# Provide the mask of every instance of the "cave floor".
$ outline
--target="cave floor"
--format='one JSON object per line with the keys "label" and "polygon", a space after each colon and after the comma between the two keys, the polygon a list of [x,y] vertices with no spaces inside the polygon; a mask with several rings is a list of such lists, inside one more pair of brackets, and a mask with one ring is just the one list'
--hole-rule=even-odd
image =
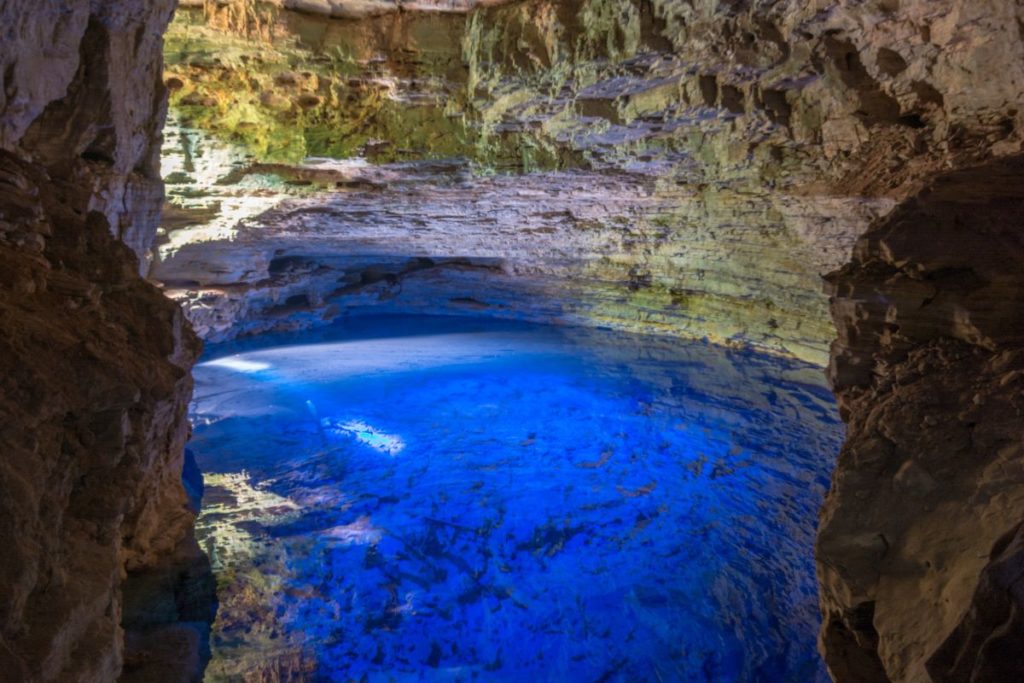
{"label": "cave floor", "polygon": [[455,318],[402,316],[353,319],[331,328],[211,347],[196,373],[192,449],[207,481],[197,533],[215,568],[220,602],[207,681],[273,675],[275,680],[568,680],[827,681],[815,648],[818,614],[812,555],[814,521],[843,432],[819,367],[693,342],[581,329]]}

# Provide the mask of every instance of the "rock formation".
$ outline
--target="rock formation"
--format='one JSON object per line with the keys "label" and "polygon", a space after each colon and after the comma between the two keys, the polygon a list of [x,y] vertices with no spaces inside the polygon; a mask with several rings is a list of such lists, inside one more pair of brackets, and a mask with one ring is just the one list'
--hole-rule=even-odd
{"label": "rock formation", "polygon": [[[890,7],[882,2],[822,8],[798,3],[684,5],[670,2],[544,2],[531,0],[454,15],[406,11],[342,22],[289,12],[267,3],[206,3],[205,13],[181,12],[168,37],[169,82],[177,123],[166,150],[178,171],[169,177],[173,220],[152,276],[166,283],[204,336],[219,340],[240,333],[321,322],[370,305],[579,322],[745,343],[824,363],[831,331],[819,277],[844,263],[857,236],[936,169],[1019,148],[1017,65],[1009,56],[1021,43],[1012,26],[1012,8],[957,5]],[[979,93],[968,75],[997,57],[1006,76]],[[423,262],[488,262],[470,278],[464,270],[422,269]],[[358,158],[377,166],[309,164],[307,157]],[[467,223],[487,227],[466,247],[452,239]],[[431,290],[391,285],[411,275],[429,279]],[[421,163],[459,158],[445,173]],[[509,200],[503,182],[529,201]],[[529,216],[516,206],[539,207]]]}
{"label": "rock formation", "polygon": [[825,623],[822,634],[827,660],[838,680],[917,681],[1000,681],[1024,678],[1024,662],[1007,648],[1021,641],[1021,559],[1011,542],[1024,520],[1024,316],[1024,158],[1015,157],[941,175],[861,237],[852,262],[829,277],[839,337],[833,347],[830,376],[848,420],[848,433],[819,529],[818,556]]}
{"label": "rock formation", "polygon": [[[345,19],[355,19],[396,13],[401,11],[422,12],[464,13],[477,8],[502,4],[510,0],[266,0],[258,4],[267,8],[282,9],[318,16]],[[226,12],[239,17],[251,12],[255,4],[244,0],[181,0],[180,6],[188,8],[205,8],[213,12]]]}
{"label": "rock formation", "polygon": [[[0,671],[10,681],[113,681],[120,675],[126,656],[122,626],[123,580],[162,571],[168,579],[158,585],[173,603],[182,571],[202,579],[203,560],[190,533],[193,519],[181,482],[183,446],[188,433],[185,413],[192,389],[190,370],[200,346],[178,308],[137,275],[154,238],[163,194],[159,172],[160,132],[166,103],[161,77],[162,34],[173,8],[171,0],[49,3],[15,0],[0,5],[0,24],[6,32],[0,47],[0,414],[0,537],[5,545],[0,562]],[[147,637],[180,646],[166,656],[187,660],[164,680],[188,680],[198,675],[201,625],[192,628],[176,623],[180,619],[208,620],[209,603],[201,600],[144,621],[126,620],[129,641],[145,649]],[[158,658],[145,656],[138,680],[149,680]]]}

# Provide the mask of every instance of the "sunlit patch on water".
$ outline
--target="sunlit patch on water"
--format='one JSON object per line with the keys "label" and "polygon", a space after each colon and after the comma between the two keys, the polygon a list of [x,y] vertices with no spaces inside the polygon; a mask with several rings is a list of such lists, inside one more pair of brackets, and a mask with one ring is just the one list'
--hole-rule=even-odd
{"label": "sunlit patch on water", "polygon": [[384,433],[369,425],[359,420],[351,420],[343,421],[330,418],[321,418],[320,423],[325,432],[336,437],[350,437],[382,453],[394,456],[403,450],[405,445],[400,437]]}
{"label": "sunlit patch on water", "polygon": [[230,567],[245,566],[261,553],[261,540],[251,530],[268,523],[277,523],[296,518],[301,507],[288,498],[276,494],[251,479],[250,473],[244,471],[225,473],[209,473],[204,476],[205,490],[202,516],[197,525],[198,534],[207,540],[206,549],[215,571]]}
{"label": "sunlit patch on water", "polygon": [[214,360],[208,362],[210,366],[217,367],[221,367],[246,373],[259,372],[269,369],[270,365],[268,363],[255,361],[234,357],[227,357]]}
{"label": "sunlit patch on water", "polygon": [[193,451],[207,475],[207,494],[198,527],[201,542],[215,560],[220,603],[208,680],[677,681],[825,681],[814,643],[818,621],[812,555],[814,522],[841,433],[820,368],[698,344],[589,331],[442,319],[357,320],[344,329],[264,340],[262,347],[215,348],[196,372]]}

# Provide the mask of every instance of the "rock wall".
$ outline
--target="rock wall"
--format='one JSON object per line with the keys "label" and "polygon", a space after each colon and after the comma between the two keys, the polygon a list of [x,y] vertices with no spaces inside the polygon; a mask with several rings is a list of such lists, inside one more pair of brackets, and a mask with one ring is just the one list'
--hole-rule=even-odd
{"label": "rock wall", "polygon": [[[588,323],[760,346],[824,364],[832,332],[819,277],[843,264],[858,235],[939,169],[1020,149],[1021,45],[1013,7],[1004,3],[715,3],[527,0],[460,14],[405,11],[342,21],[282,10],[272,2],[207,3],[204,13],[182,12],[168,35],[168,81],[179,127],[169,137],[168,157],[181,159],[169,180],[173,220],[152,276],[166,284],[202,333],[216,340],[241,332],[314,324],[373,305]],[[424,272],[414,264],[486,257],[490,266],[467,279],[464,271]],[[327,172],[308,157],[357,158],[362,166]],[[546,206],[525,216],[501,183]],[[406,280],[412,268],[432,289],[381,287],[381,281]],[[434,173],[426,161],[462,159],[457,172]],[[456,235],[471,223],[484,228],[464,250]],[[317,235],[315,248],[300,238],[305,229]],[[1006,78],[982,79],[993,68]]]}
{"label": "rock wall", "polygon": [[163,190],[159,172],[159,142],[166,104],[164,91],[160,82],[162,35],[173,8],[171,0],[154,3],[135,2],[101,3],[74,2],[67,6],[40,7],[28,0],[12,0],[0,8],[0,19],[9,30],[1,53],[0,146],[90,188],[89,210],[104,213],[113,235],[128,244],[145,263],[158,223]]}
{"label": "rock wall", "polygon": [[[122,618],[124,578],[166,568],[172,555],[201,574],[202,560],[191,534],[192,518],[181,482],[183,446],[188,433],[186,411],[191,391],[190,370],[200,346],[179,309],[137,275],[155,235],[163,193],[159,170],[160,132],[166,103],[161,76],[162,33],[172,13],[173,0],[39,3],[34,0],[11,0],[0,5],[0,24],[6,33],[0,48],[0,390],[0,537],[5,545],[0,564],[0,668],[6,681],[113,681],[120,675],[126,656]],[[199,631],[175,624],[146,625],[181,646],[172,656],[186,660],[170,681],[198,676]],[[177,569],[170,572],[167,591],[179,586]],[[130,639],[143,634],[128,623]],[[167,623],[184,615],[167,614]]]}
{"label": "rock wall", "polygon": [[852,262],[830,276],[832,310],[839,336],[833,348],[830,376],[848,422],[848,434],[822,515],[817,551],[824,621],[822,640],[827,660],[838,680],[891,681],[1006,681],[1024,678],[1024,664],[1016,653],[1024,638],[1020,617],[1024,601],[1021,558],[1014,537],[1024,520],[1024,222],[1024,158],[1015,157],[941,175],[860,238]]}
{"label": "rock wall", "polygon": [[[840,263],[849,246],[841,238],[830,244],[797,238],[789,227],[827,204],[837,231],[851,234],[872,214],[863,201],[834,198],[826,202],[788,196],[762,205],[725,193],[695,193],[691,188],[659,189],[657,178],[577,170],[474,178],[462,162],[424,162],[380,166],[325,162],[276,172],[324,186],[344,186],[329,193],[279,187],[249,200],[263,210],[239,228],[216,218],[199,229],[173,232],[154,271],[168,294],[182,302],[198,333],[215,342],[240,334],[315,325],[342,315],[370,311],[453,313],[615,327],[698,337],[754,339],[798,355],[821,356],[829,323],[799,313],[824,305],[812,263]],[[247,204],[234,204],[233,187],[215,195],[221,216],[236,216]],[[745,239],[736,221],[759,222],[761,239]],[[757,294],[766,280],[772,281],[777,291]],[[733,237],[729,251],[718,248],[725,237]],[[213,239],[186,241],[200,231]],[[774,270],[766,273],[761,266],[770,259]]]}

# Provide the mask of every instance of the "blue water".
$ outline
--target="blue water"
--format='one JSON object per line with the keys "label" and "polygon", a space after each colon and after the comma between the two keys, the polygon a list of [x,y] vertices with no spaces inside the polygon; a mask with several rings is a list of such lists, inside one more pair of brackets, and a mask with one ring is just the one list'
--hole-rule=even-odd
{"label": "blue water", "polygon": [[199,538],[213,559],[221,601],[208,680],[236,680],[272,672],[282,680],[569,681],[827,681],[814,647],[818,620],[812,554],[814,524],[842,432],[818,367],[701,344],[604,332],[463,320],[458,318],[361,318],[323,332],[265,338],[243,345],[213,347],[197,370],[192,449],[208,480]]}

